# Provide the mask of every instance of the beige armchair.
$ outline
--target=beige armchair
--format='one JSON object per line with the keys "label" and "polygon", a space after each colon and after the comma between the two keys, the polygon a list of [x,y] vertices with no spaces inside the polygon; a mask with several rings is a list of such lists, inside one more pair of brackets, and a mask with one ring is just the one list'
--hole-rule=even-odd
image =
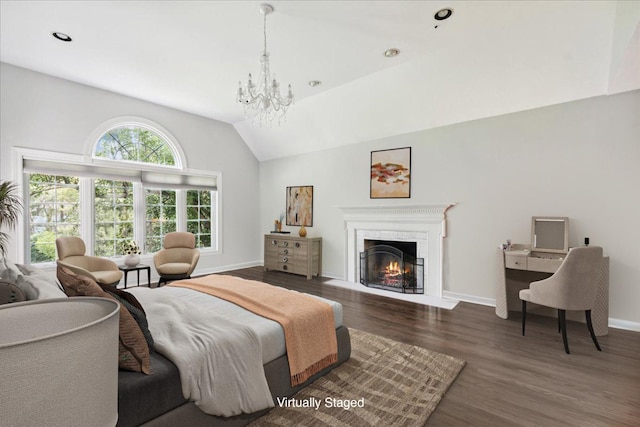
{"label": "beige armchair", "polygon": [[195,248],[195,237],[192,233],[186,232],[172,232],[165,235],[164,240],[164,248],[154,254],[154,265],[160,277],[158,282],[158,286],[171,280],[186,279],[190,277],[196,266],[200,256],[199,250]]}
{"label": "beige armchair", "polygon": [[592,246],[590,247],[579,247],[571,249],[558,270],[549,278],[531,283],[530,288],[519,291],[519,296],[522,301],[522,335],[525,336],[526,310],[527,302],[533,303],[558,309],[558,324],[561,332],[566,353],[570,353],[567,339],[565,315],[567,310],[584,310],[589,333],[598,351],[601,349],[594,332],[591,319],[591,311],[595,304],[603,255],[602,247]]}
{"label": "beige armchair", "polygon": [[65,267],[77,274],[89,277],[101,285],[117,285],[123,276],[123,273],[114,262],[108,259],[100,257],[85,255],[86,247],[82,239],[75,237],[60,237],[56,239],[56,245],[58,256],[57,264]]}

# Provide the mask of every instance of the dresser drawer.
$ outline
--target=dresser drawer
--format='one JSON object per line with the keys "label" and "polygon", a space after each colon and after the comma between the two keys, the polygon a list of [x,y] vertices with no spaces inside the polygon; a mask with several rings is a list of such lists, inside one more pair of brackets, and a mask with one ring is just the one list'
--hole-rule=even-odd
{"label": "dresser drawer", "polygon": [[505,253],[505,266],[506,268],[523,270],[527,270],[527,262],[528,256],[524,255],[517,255]]}

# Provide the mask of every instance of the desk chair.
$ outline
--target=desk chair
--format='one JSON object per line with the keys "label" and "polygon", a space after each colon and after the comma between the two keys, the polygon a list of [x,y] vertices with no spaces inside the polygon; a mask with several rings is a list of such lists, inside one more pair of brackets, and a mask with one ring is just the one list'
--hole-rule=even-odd
{"label": "desk chair", "polygon": [[533,303],[558,309],[559,328],[561,332],[566,353],[570,354],[567,338],[565,314],[567,310],[584,310],[587,324],[591,337],[598,351],[602,351],[593,330],[591,318],[591,311],[595,304],[603,252],[601,247],[592,246],[574,248],[569,251],[567,256],[557,271],[549,278],[531,283],[530,288],[519,291],[519,296],[522,301],[522,335],[525,336],[526,310],[527,301]]}

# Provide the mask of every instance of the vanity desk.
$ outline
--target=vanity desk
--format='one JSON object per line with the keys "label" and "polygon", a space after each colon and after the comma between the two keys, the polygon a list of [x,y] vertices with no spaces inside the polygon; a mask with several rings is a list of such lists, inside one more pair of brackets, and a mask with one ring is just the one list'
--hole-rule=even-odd
{"label": "vanity desk", "polygon": [[[534,234],[532,238],[533,245],[515,244],[507,249],[498,249],[496,256],[498,279],[496,301],[496,315],[506,320],[510,312],[521,312],[521,301],[518,294],[521,289],[528,289],[531,282],[546,279],[556,272],[562,263],[567,252],[560,248],[551,252],[532,250],[537,240]],[[604,256],[601,260],[601,265],[598,290],[595,305],[592,311],[592,319],[595,335],[602,336],[608,334],[609,300],[609,257]],[[557,317],[557,310],[535,304],[529,302],[527,312],[530,313]],[[566,311],[567,319],[585,323],[584,311]],[[566,231],[568,235],[568,219]]]}

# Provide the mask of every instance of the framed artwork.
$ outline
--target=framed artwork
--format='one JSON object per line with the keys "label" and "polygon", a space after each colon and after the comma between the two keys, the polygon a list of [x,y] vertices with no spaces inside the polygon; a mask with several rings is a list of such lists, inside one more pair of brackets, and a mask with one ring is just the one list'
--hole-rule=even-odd
{"label": "framed artwork", "polygon": [[294,186],[286,188],[286,226],[302,226],[309,227],[313,226],[313,186]]}
{"label": "framed artwork", "polygon": [[394,149],[373,151],[371,153],[370,199],[387,198],[410,198],[411,190],[411,147]]}

